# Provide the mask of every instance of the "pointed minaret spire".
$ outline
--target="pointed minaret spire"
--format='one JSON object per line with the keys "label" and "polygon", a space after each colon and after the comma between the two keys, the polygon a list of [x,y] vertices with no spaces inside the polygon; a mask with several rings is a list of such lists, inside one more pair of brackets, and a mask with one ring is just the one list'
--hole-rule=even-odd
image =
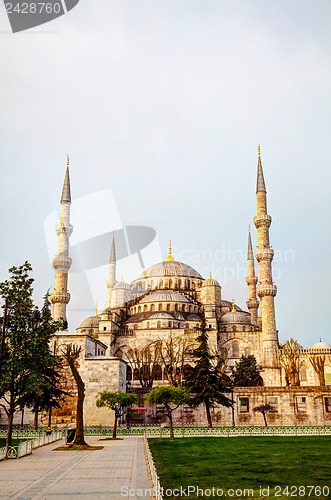
{"label": "pointed minaret spire", "polygon": [[72,260],[69,256],[69,238],[72,234],[73,228],[70,222],[70,215],[71,197],[69,171],[69,157],[67,157],[67,167],[62,192],[60,214],[60,221],[56,227],[56,231],[58,238],[58,245],[57,254],[53,260],[53,266],[55,270],[55,278],[54,291],[51,293],[50,298],[53,305],[53,320],[66,320],[66,307],[70,300],[70,295],[67,289],[68,283],[68,272],[72,262]]}
{"label": "pointed minaret spire", "polygon": [[246,282],[248,286],[248,299],[246,303],[251,316],[251,321],[252,325],[257,326],[257,314],[259,303],[257,299],[256,291],[256,287],[258,280],[255,274],[254,257],[250,229],[249,225],[248,244],[247,261],[248,271],[248,275],[246,278]]}
{"label": "pointed minaret spire", "polygon": [[269,230],[272,220],[271,216],[267,214],[267,200],[261,160],[259,151],[258,163],[257,186],[257,216],[254,217],[254,223],[257,229],[258,237],[258,250],[254,253],[259,264],[259,283],[256,290],[261,302],[261,318],[262,328],[261,337],[263,353],[262,363],[264,368],[268,370],[272,384],[276,385],[280,383],[280,376],[278,360],[278,334],[276,328],[276,324],[274,298],[277,293],[277,287],[274,285],[272,275],[272,263],[274,252],[270,245]]}
{"label": "pointed minaret spire", "polygon": [[258,147],[258,162],[257,179],[257,183],[256,192],[266,192],[266,188],[264,178],[263,172],[261,159],[260,152],[260,144]]}
{"label": "pointed minaret spire", "polygon": [[61,199],[61,203],[71,203],[71,193],[70,186],[69,167],[69,156],[67,156],[67,167],[63,187]]}
{"label": "pointed minaret spire", "polygon": [[117,283],[116,278],[116,255],[115,234],[115,230],[113,230],[112,242],[111,247],[109,266],[109,274],[107,282],[106,280],[107,292],[107,299],[106,308],[110,308],[111,306],[111,300],[112,290],[115,284]]}

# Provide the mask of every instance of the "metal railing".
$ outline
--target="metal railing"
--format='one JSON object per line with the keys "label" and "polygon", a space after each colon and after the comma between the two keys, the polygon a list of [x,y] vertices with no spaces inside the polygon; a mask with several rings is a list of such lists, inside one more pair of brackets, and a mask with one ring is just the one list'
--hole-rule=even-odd
{"label": "metal railing", "polygon": [[152,496],[154,500],[163,500],[163,499],[160,481],[154,462],[152,454],[150,450],[147,438],[144,432],[143,439],[144,445],[144,449],[147,471],[152,483]]}
{"label": "metal railing", "polygon": [[13,446],[10,447],[6,446],[0,449],[0,461],[6,458],[20,458],[27,455],[31,454],[33,449],[46,445],[59,440],[63,437],[62,430],[57,432],[49,435],[41,435],[32,439],[19,443],[17,447]]}

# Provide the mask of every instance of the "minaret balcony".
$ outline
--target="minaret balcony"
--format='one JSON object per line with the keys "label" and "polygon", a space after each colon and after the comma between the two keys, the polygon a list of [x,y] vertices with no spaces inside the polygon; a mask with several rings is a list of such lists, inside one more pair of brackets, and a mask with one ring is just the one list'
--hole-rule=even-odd
{"label": "minaret balcony", "polygon": [[73,226],[70,224],[67,225],[62,222],[61,222],[56,225],[56,233],[58,237],[61,234],[65,234],[69,237],[70,237],[73,231]]}
{"label": "minaret balcony", "polygon": [[246,278],[246,282],[248,286],[255,285],[257,284],[258,280],[257,276],[247,276]]}
{"label": "minaret balcony", "polygon": [[258,262],[264,261],[268,261],[270,262],[272,261],[274,256],[274,252],[273,249],[266,247],[265,248],[257,249],[255,252],[255,256]]}
{"label": "minaret balcony", "polygon": [[277,293],[277,286],[273,284],[268,283],[262,284],[264,283],[257,285],[257,294],[260,298],[266,296],[270,296],[275,297]]}
{"label": "minaret balcony", "polygon": [[258,215],[253,218],[255,226],[258,230],[261,227],[269,228],[271,224],[272,220],[272,218],[271,216],[266,214],[261,214],[263,215]]}
{"label": "minaret balcony", "polygon": [[56,272],[63,273],[67,273],[72,263],[72,259],[68,256],[62,255],[58,255],[54,257],[53,262],[53,266]]}
{"label": "minaret balcony", "polygon": [[260,302],[256,299],[250,299],[246,301],[247,308],[250,310],[251,309],[258,309],[259,303]]}
{"label": "minaret balcony", "polygon": [[58,303],[63,303],[68,304],[70,300],[70,293],[68,292],[59,292],[55,291],[50,294],[50,299],[53,304]]}

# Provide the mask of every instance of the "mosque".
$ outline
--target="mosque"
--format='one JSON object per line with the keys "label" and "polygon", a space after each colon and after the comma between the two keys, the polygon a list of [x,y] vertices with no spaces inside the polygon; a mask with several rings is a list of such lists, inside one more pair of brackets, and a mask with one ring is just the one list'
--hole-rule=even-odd
{"label": "mosque", "polygon": [[[299,379],[295,385],[289,384],[288,374],[280,362],[281,348],[276,327],[275,300],[277,288],[273,281],[272,266],[274,252],[270,244],[269,231],[272,219],[267,210],[267,194],[259,147],[256,190],[257,210],[254,222],[257,233],[258,247],[254,255],[250,231],[248,235],[247,266],[247,310],[240,308],[231,298],[224,296],[221,285],[210,275],[207,279],[187,264],[176,261],[172,253],[170,242],[168,255],[164,262],[157,263],[144,270],[140,276],[132,282],[116,281],[116,238],[113,234],[107,282],[107,301],[103,311],[83,320],[75,332],[63,331],[57,333],[54,342],[54,350],[59,353],[61,345],[68,343],[82,347],[79,363],[80,371],[86,387],[85,425],[109,424],[109,411],[95,408],[95,399],[101,390],[124,390],[141,386],[133,358],[146,347],[174,339],[184,344],[196,340],[203,315],[205,319],[211,350],[223,356],[228,372],[243,355],[253,354],[261,371],[263,387],[235,388],[236,420],[240,425],[261,424],[261,415],[252,411],[255,406],[268,403],[273,408],[269,418],[276,425],[331,425],[331,345],[321,341],[306,349],[299,346]],[[69,254],[69,239],[73,229],[70,220],[71,196],[68,161],[61,199],[60,220],[56,227],[58,247],[53,263],[55,271],[55,285],[51,297],[54,319],[66,319],[66,307],[70,300],[68,274],[72,261]],[[187,408],[178,409],[175,419],[182,424],[205,424],[203,411]],[[75,411],[74,398],[69,398],[63,408],[54,412],[53,423],[64,423],[73,419]],[[154,385],[168,383],[167,361],[154,365]],[[213,419],[215,423],[229,424],[232,417],[230,409],[222,407],[213,409]],[[146,407],[141,417],[144,423],[157,422],[157,417],[153,407]],[[74,393],[75,388],[69,372],[63,375],[63,385]],[[185,359],[176,377],[185,379]],[[315,367],[323,360],[324,378]]]}

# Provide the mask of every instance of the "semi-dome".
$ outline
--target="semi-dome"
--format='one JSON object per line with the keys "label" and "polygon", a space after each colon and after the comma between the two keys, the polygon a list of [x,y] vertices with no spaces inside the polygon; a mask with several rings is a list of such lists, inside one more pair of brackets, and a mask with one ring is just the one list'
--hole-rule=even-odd
{"label": "semi-dome", "polygon": [[329,345],[328,343],[321,341],[319,341],[311,346],[311,349],[331,349],[330,343]]}
{"label": "semi-dome", "polygon": [[172,315],[166,312],[158,312],[153,314],[147,319],[169,319],[173,320],[175,318]]}
{"label": "semi-dome", "polygon": [[150,293],[150,294],[144,296],[140,301],[140,303],[160,302],[164,301],[169,302],[184,302],[186,303],[190,301],[185,296],[175,292],[158,290],[158,291]]}
{"label": "semi-dome", "polygon": [[80,328],[98,328],[99,326],[100,317],[95,315],[94,315],[83,320],[83,321],[79,327]]}
{"label": "semi-dome", "polygon": [[187,320],[190,321],[201,321],[201,318],[196,314],[191,314],[187,316]]}
{"label": "semi-dome", "polygon": [[230,311],[222,316],[221,319],[221,323],[224,324],[250,324],[250,319],[242,312],[234,311]]}
{"label": "semi-dome", "polygon": [[138,279],[139,280],[146,278],[162,277],[166,276],[173,277],[185,277],[190,278],[203,279],[201,275],[194,269],[190,266],[181,262],[169,260],[152,265],[143,272]]}

